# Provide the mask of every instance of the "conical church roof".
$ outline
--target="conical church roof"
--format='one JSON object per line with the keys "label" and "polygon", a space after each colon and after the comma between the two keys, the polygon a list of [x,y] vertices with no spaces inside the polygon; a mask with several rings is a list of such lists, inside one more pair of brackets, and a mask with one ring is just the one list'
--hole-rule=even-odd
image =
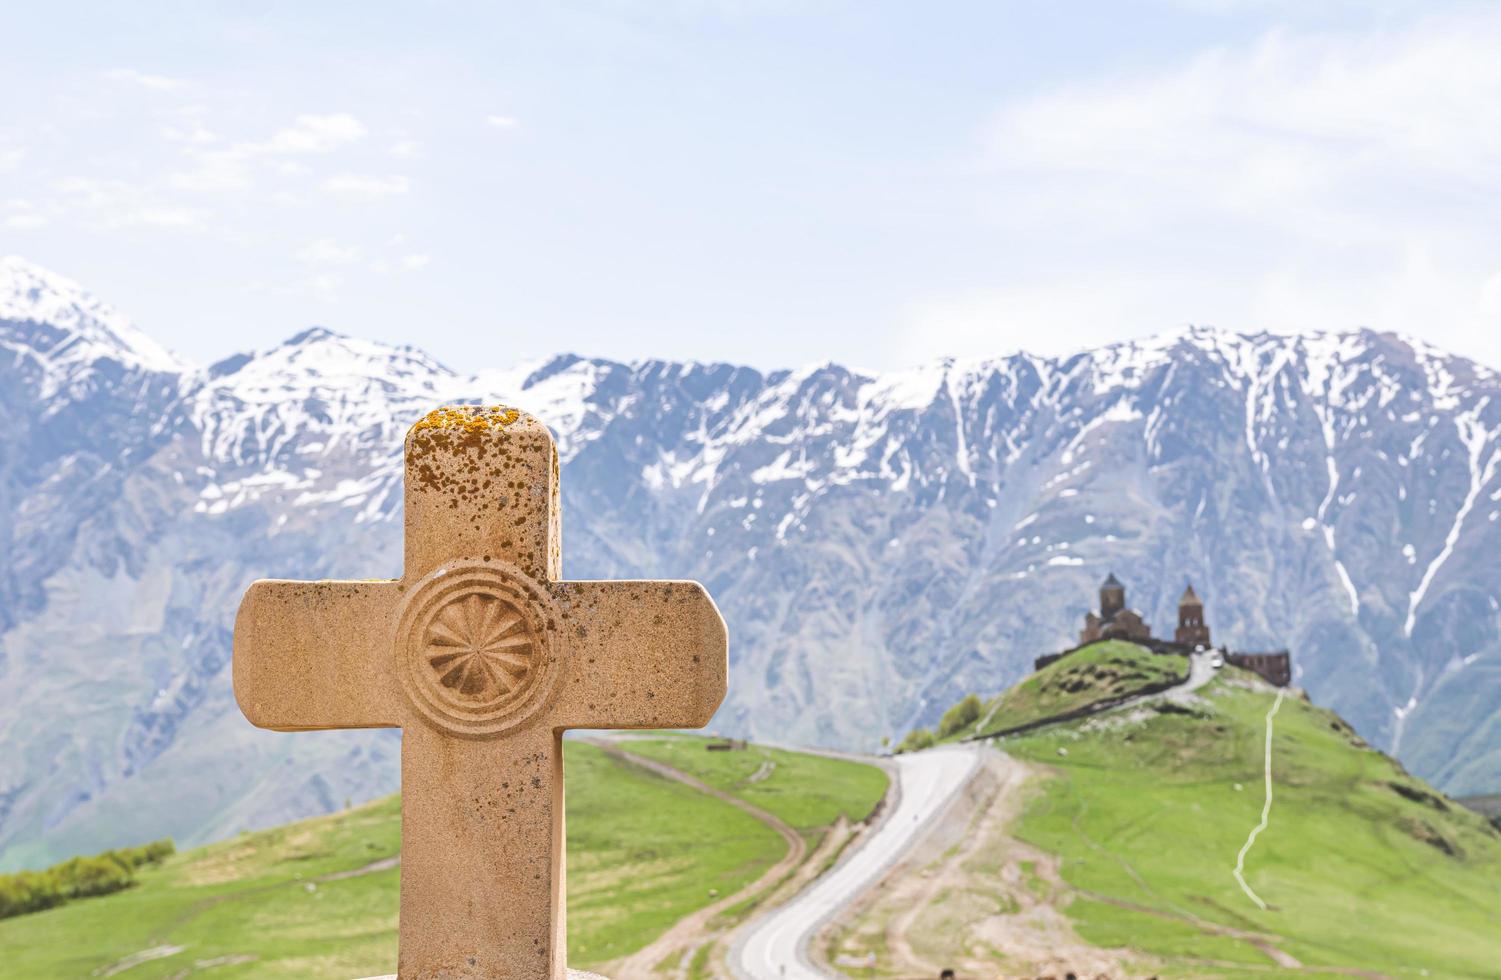
{"label": "conical church roof", "polygon": [[1197,595],[1191,583],[1187,586],[1179,602],[1179,606],[1202,606],[1202,602]]}
{"label": "conical church roof", "polygon": [[1112,571],[1102,585],[1101,589],[1124,589],[1124,585],[1116,577]]}

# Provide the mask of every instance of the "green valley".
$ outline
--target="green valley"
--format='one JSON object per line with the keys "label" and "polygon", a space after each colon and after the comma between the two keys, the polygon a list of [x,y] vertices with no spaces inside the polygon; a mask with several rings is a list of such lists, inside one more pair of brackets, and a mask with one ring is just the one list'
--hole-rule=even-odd
{"label": "green valley", "polygon": [[[204,972],[213,977],[351,978],[390,972],[395,965],[400,824],[399,798],[390,797],[345,812],[250,834],[172,856],[137,873],[137,884],[123,892],[0,921],[0,947],[6,951],[6,975],[36,978],[123,974],[131,978],[180,978]],[[591,744],[567,742],[568,930],[570,963],[583,967],[611,962],[639,949],[683,916],[753,881],[787,852],[777,833],[745,811],[611,756]],[[874,808],[887,788],[881,770],[855,762],[764,750],[709,754],[704,738],[665,734],[631,744],[631,751],[659,755],[732,793],[743,792],[815,838],[844,814],[857,821]]]}

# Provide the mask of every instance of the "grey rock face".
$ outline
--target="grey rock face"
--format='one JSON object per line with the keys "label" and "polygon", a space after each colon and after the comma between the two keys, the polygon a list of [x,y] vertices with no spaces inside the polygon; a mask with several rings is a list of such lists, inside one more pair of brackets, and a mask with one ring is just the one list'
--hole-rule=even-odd
{"label": "grey rock face", "polygon": [[565,567],[569,577],[696,577],[711,587],[731,627],[732,689],[715,727],[736,734],[864,748],[936,717],[967,691],[994,692],[1021,677],[1037,654],[1069,644],[1106,571],[1115,570],[1158,633],[1169,633],[1186,578],[1200,591],[1216,640],[1247,648],[1291,646],[1302,686],[1349,718],[1365,736],[1454,793],[1501,787],[1501,567],[1494,562],[1501,494],[1501,383],[1493,372],[1402,338],[1368,332],[1294,338],[1195,329],[1055,360],[1022,355],[867,376],[835,365],[768,373],[727,365],[613,362],[570,357],[466,377],[420,353],[307,330],[280,347],[197,370],[177,363],[77,288],[21,263],[0,268],[0,586],[0,866],[169,835],[186,844],[326,810],[396,788],[399,735],[390,731],[289,736],[253,731],[233,706],[228,673],[229,629],[243,587],[255,577],[390,577],[400,570],[400,442],[408,424],[442,401],[507,402],[551,424],[564,457]]}

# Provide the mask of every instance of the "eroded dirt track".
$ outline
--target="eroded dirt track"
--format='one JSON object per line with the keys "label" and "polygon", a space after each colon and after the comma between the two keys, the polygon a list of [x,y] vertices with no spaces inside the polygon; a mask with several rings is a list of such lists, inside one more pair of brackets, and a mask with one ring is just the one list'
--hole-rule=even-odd
{"label": "eroded dirt track", "polygon": [[683,918],[646,947],[608,966],[605,972],[618,980],[669,980],[678,973],[673,969],[659,970],[658,965],[680,953],[680,963],[688,961],[699,946],[718,937],[709,925],[722,912],[774,888],[801,865],[807,853],[806,841],[791,826],[769,812],[728,793],[710,786],[690,775],[663,763],[632,753],[611,739],[590,739],[591,743],[613,758],[683,784],[737,808],[773,829],[787,843],[787,853],[754,881]]}

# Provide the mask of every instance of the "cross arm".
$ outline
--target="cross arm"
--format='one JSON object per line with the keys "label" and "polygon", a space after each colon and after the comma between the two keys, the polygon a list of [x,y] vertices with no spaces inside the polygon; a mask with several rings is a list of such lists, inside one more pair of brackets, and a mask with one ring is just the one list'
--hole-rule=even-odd
{"label": "cross arm", "polygon": [[399,599],[398,583],[389,581],[366,582],[261,580],[253,583],[243,599],[236,619],[233,643],[233,683],[236,699],[244,715],[258,727],[287,731],[369,727],[394,727],[402,723],[401,694],[390,670],[392,621]]}
{"label": "cross arm", "polygon": [[555,728],[618,728],[701,727],[707,724],[725,697],[727,681],[727,630],[717,607],[701,585],[687,581],[567,581],[554,584],[552,590],[564,619],[568,648],[554,724]]}

